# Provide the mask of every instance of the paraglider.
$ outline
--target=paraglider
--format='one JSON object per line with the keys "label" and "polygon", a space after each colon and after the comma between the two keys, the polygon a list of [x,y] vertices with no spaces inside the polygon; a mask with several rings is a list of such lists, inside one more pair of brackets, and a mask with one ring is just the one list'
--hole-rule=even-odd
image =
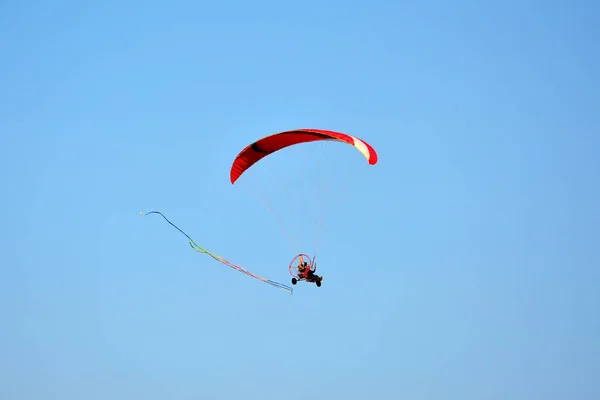
{"label": "paraglider", "polygon": [[[338,132],[316,129],[296,129],[267,136],[246,146],[235,158],[230,170],[230,184],[235,184],[242,175],[263,159],[286,148],[312,142],[339,142],[347,144],[353,147],[361,153],[370,165],[375,165],[378,160],[378,156],[374,148],[368,143],[357,137]],[[305,254],[300,254],[294,257],[289,267],[293,286],[300,281],[313,282],[320,288],[323,277],[315,274],[316,268],[316,249],[315,255],[311,258]],[[336,174],[337,170],[320,172],[324,174]]]}

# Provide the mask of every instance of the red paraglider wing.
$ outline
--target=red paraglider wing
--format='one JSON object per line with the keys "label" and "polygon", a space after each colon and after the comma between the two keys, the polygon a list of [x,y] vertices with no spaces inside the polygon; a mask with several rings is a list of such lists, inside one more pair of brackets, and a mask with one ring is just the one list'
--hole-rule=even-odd
{"label": "red paraglider wing", "polygon": [[241,151],[235,159],[231,169],[230,176],[231,183],[234,184],[241,175],[253,165],[263,158],[275,152],[287,147],[298,144],[316,141],[331,140],[345,142],[353,146],[362,153],[371,165],[376,164],[378,159],[377,154],[373,147],[359,138],[342,133],[332,131],[313,129],[299,129],[295,130],[287,131],[265,137],[251,144]]}

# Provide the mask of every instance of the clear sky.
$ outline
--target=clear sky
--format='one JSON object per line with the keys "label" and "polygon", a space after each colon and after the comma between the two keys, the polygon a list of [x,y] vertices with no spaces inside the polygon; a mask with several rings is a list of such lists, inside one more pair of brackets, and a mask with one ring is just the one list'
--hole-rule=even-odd
{"label": "clear sky", "polygon": [[[0,5],[0,394],[2,400],[239,399],[328,399],[584,400],[600,398],[600,109],[599,2],[590,1],[301,1],[104,1],[100,2],[4,0]],[[267,209],[245,187],[238,190],[229,183],[229,168],[237,152],[254,140],[276,132],[303,127],[337,130],[364,138],[378,150],[380,162],[372,168],[352,149],[334,144],[324,149],[330,168],[321,170],[329,180],[347,179],[345,201],[332,211],[319,255],[323,286],[297,285],[292,296],[191,251],[186,239],[157,216],[140,216],[140,211],[160,210],[204,247],[269,279],[290,284],[287,263],[295,255]],[[298,160],[283,156],[266,163],[260,177],[270,190],[269,173],[288,171]]]}

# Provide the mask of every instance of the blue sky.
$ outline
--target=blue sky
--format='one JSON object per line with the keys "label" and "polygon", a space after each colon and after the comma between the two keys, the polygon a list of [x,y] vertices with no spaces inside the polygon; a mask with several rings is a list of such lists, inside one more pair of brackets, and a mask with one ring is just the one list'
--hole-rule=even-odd
{"label": "blue sky", "polygon": [[[0,4],[0,207],[0,398],[8,400],[59,399],[384,399],[600,399],[600,261],[600,192],[599,5],[591,1],[469,1],[277,2],[107,1],[92,5],[74,1],[9,1]],[[280,131],[303,127],[338,130],[364,138],[378,150],[380,162],[371,168],[350,149],[334,145],[324,149],[325,160],[337,166],[347,183],[343,204],[330,211],[327,234],[319,251],[319,271],[325,278],[322,288],[300,284],[292,296],[234,271],[190,249],[185,239],[157,216],[140,217],[139,211],[160,210],[203,246],[270,279],[289,284],[287,264],[294,255],[270,214],[246,188],[231,187],[228,174],[233,157],[252,140]],[[254,175],[265,181],[272,172],[299,166],[281,155]],[[314,214],[294,214],[297,225]]]}

